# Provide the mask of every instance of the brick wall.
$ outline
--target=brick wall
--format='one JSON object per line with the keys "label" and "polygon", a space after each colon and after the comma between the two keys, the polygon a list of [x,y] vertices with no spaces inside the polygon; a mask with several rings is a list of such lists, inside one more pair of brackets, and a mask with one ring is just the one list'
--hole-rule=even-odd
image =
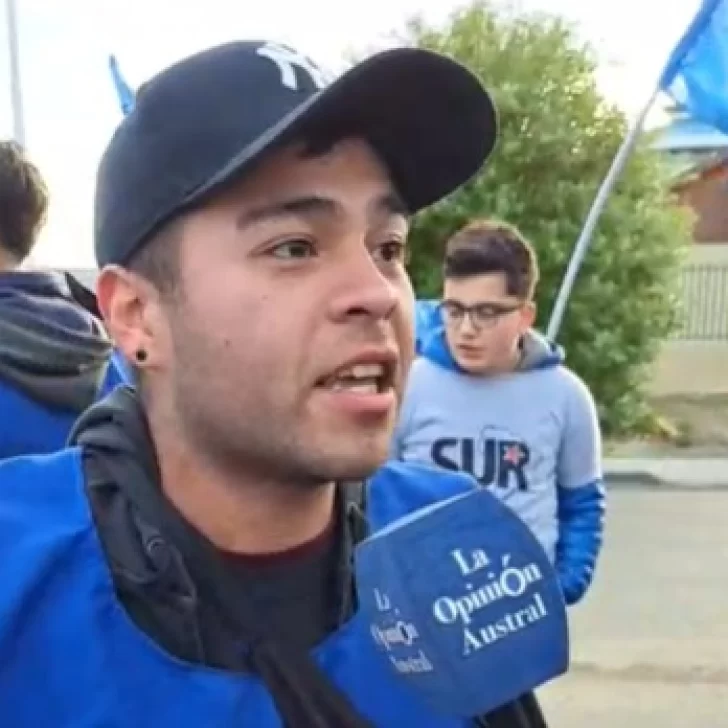
{"label": "brick wall", "polygon": [[723,164],[711,170],[706,174],[677,190],[680,202],[689,206],[695,211],[697,218],[694,229],[694,241],[700,243],[709,243],[728,241],[728,164]]}

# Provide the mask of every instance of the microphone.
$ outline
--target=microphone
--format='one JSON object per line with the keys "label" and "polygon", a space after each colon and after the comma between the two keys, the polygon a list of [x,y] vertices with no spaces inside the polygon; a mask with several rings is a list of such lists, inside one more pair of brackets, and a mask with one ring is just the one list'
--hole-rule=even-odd
{"label": "microphone", "polygon": [[368,621],[371,638],[396,675],[410,685],[436,711],[452,717],[472,718],[491,712],[567,671],[569,660],[569,643],[566,607],[557,574],[543,548],[520,518],[488,491],[479,489],[444,500],[401,518],[360,543],[354,556],[360,610]]}

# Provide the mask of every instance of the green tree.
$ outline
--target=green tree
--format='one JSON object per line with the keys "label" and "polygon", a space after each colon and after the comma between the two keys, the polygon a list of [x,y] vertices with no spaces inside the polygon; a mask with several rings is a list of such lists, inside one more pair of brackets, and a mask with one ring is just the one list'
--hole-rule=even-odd
{"label": "green tree", "polygon": [[[413,227],[411,272],[419,297],[437,296],[440,289],[440,266],[444,240],[465,222],[476,217],[497,217],[517,225],[536,247],[540,262],[539,325],[545,327],[570,255],[595,194],[627,130],[624,114],[601,95],[596,82],[596,59],[592,48],[580,43],[573,28],[557,17],[506,12],[489,3],[478,3],[455,13],[444,27],[430,27],[415,19],[408,28],[410,43],[453,56],[474,71],[494,95],[499,112],[501,140],[482,173],[452,196],[417,217]],[[676,283],[683,254],[690,239],[690,216],[676,207],[669,192],[665,167],[644,137],[637,148],[601,218],[591,248],[574,289],[559,339],[566,349],[570,366],[588,382],[595,396],[605,432],[622,434],[646,427],[651,420],[644,395],[646,382],[659,347],[675,326],[677,306]]]}

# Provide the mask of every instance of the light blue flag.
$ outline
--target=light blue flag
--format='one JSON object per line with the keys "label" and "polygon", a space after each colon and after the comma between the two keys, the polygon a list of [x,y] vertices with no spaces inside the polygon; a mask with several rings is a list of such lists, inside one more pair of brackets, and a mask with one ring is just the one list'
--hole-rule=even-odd
{"label": "light blue flag", "polygon": [[648,100],[619,149],[598,191],[576,244],[549,320],[547,335],[549,339],[555,340],[560,329],[572,288],[591,242],[596,225],[616,183],[627,163],[659,90],[668,94],[693,118],[716,128],[724,133],[728,133],[728,0],[702,0],[699,10],[672,53],[660,77],[658,86]]}
{"label": "light blue flag", "polygon": [[425,343],[432,334],[442,328],[442,320],[439,307],[441,301],[432,299],[416,300],[415,313],[415,325],[416,353],[419,354],[423,349]]}
{"label": "light blue flag", "polygon": [[694,19],[673,51],[660,80],[660,89],[668,94],[694,118],[728,133],[728,0],[703,0]]}
{"label": "light blue flag", "polygon": [[131,88],[124,79],[119,68],[118,62],[115,56],[111,55],[109,58],[109,68],[122,112],[126,116],[133,110],[135,103],[135,95]]}

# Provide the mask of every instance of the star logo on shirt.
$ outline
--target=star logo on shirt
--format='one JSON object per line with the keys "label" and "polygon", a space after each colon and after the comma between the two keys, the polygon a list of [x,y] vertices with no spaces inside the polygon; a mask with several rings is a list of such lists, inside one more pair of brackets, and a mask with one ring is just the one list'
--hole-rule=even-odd
{"label": "star logo on shirt", "polygon": [[522,449],[518,444],[508,446],[503,455],[503,460],[516,467],[520,464],[524,457],[524,453]]}

